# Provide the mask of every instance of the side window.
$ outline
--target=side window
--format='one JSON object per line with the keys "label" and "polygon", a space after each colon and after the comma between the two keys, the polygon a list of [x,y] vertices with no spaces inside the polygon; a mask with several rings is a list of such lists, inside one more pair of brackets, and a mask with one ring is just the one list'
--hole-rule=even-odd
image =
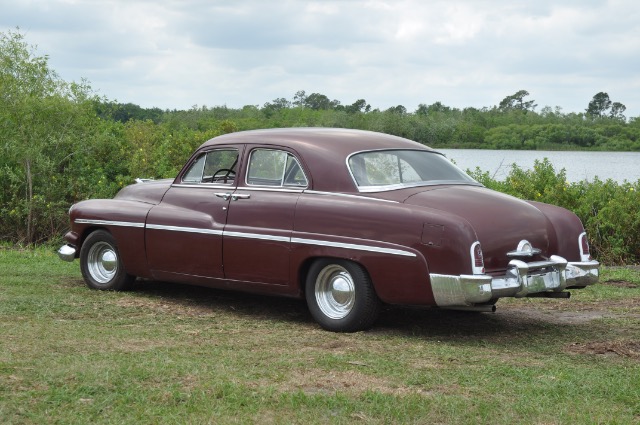
{"label": "side window", "polygon": [[238,158],[238,151],[234,149],[220,149],[207,152],[198,157],[183,177],[182,182],[196,184],[205,183],[228,184],[232,184],[235,180]]}
{"label": "side window", "polygon": [[247,184],[276,187],[306,187],[308,184],[306,177],[297,159],[291,154],[284,151],[268,149],[256,149],[251,153],[247,175]]}
{"label": "side window", "polygon": [[405,160],[400,157],[396,152],[392,151],[390,152],[373,152],[356,155],[350,158],[349,162],[351,169],[358,184],[362,186],[375,185],[388,185],[406,183],[418,182],[422,180],[417,171]]}

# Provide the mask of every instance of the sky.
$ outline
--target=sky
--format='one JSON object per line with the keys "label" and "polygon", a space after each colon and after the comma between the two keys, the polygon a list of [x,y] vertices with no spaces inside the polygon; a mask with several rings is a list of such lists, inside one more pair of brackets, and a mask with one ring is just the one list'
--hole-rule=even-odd
{"label": "sky", "polygon": [[539,111],[545,106],[562,108],[562,112],[584,112],[596,92],[607,92],[611,100],[626,105],[626,117],[640,117],[640,2],[636,0],[348,0],[336,1],[249,0],[0,0],[0,32],[18,29],[41,55],[49,55],[49,65],[66,81],[88,80],[96,93],[114,101],[164,109],[188,109],[194,106],[261,106],[281,96],[293,101],[295,92],[320,93],[347,105],[364,98],[373,108],[384,109],[401,104],[411,112],[421,104],[440,102],[453,108],[491,107],[520,90],[528,90]]}

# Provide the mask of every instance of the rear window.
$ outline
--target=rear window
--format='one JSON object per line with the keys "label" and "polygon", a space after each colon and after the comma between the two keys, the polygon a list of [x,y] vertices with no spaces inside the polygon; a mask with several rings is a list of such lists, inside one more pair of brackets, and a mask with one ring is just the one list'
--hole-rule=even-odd
{"label": "rear window", "polygon": [[378,151],[363,152],[352,155],[348,160],[350,171],[356,183],[361,191],[371,191],[388,190],[405,187],[436,184],[467,184],[480,185],[478,183],[453,164],[444,156],[436,152],[408,150],[386,150]]}

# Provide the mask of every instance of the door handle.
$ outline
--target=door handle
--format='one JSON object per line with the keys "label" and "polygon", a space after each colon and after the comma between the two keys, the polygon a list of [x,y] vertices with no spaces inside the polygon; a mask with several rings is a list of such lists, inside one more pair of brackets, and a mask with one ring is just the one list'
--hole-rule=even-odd
{"label": "door handle", "polygon": [[233,194],[232,196],[231,194],[231,198],[234,202],[235,201],[239,199],[248,199],[250,198],[250,194]]}
{"label": "door handle", "polygon": [[227,199],[228,201],[231,196],[231,194],[229,193],[223,193],[217,192],[219,193],[215,193],[215,196],[219,197],[226,201]]}

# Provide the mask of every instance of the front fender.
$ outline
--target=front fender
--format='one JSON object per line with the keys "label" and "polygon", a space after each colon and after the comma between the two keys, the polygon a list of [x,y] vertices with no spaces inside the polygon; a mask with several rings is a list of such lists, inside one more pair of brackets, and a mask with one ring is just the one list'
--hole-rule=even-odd
{"label": "front fender", "polygon": [[95,199],[80,202],[74,205],[70,210],[71,231],[64,237],[68,242],[76,247],[78,253],[80,252],[83,242],[90,233],[97,229],[106,229],[113,235],[116,240],[121,257],[127,273],[141,277],[150,277],[147,262],[144,236],[146,217],[152,205],[138,201],[110,199]]}

